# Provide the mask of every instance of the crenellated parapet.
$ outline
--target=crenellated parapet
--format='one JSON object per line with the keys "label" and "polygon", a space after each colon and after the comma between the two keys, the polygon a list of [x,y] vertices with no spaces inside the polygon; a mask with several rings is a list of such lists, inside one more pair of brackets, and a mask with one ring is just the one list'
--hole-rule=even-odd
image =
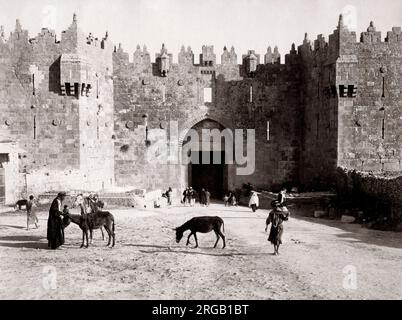
{"label": "crenellated parapet", "polygon": [[394,27],[393,26],[392,31],[387,32],[387,36],[385,40],[386,42],[391,43],[398,43],[398,42],[402,43],[402,34],[401,27]]}
{"label": "crenellated parapet", "polygon": [[184,46],[184,44],[181,48],[181,50],[178,56],[178,59],[179,65],[194,65],[194,54],[190,46],[187,47],[187,51]]}
{"label": "crenellated parapet", "polygon": [[369,27],[367,28],[367,32],[363,32],[361,35],[361,40],[359,40],[363,43],[376,43],[381,42],[381,32],[376,31],[376,28],[374,27],[374,23],[375,22],[371,21]]}
{"label": "crenellated parapet", "polygon": [[150,54],[147,49],[147,47],[148,46],[144,45],[142,50],[140,46],[141,45],[137,45],[136,50],[134,53],[133,58],[134,64],[144,64],[151,65],[151,59]]}
{"label": "crenellated parapet", "polygon": [[278,48],[279,47],[275,46],[273,53],[271,48],[270,45],[267,49],[267,53],[264,56],[264,63],[267,64],[280,64],[281,56],[279,52]]}
{"label": "crenellated parapet", "polygon": [[226,46],[225,46],[222,53],[221,58],[222,65],[237,65],[237,55],[233,46],[232,46],[230,51],[228,50]]}
{"label": "crenellated parapet", "polygon": [[206,45],[202,46],[202,52],[200,56],[200,65],[206,67],[212,67],[216,65],[216,55],[214,52],[214,46],[209,46]]}

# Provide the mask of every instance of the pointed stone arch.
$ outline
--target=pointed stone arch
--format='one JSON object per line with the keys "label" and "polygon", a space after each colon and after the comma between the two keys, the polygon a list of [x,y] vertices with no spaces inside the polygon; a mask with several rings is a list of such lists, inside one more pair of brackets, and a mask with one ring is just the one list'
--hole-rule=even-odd
{"label": "pointed stone arch", "polygon": [[191,129],[196,125],[201,122],[207,120],[215,121],[221,125],[226,129],[232,129],[232,125],[225,119],[219,119],[216,117],[212,116],[208,114],[204,114],[197,117],[195,117],[187,121],[183,124],[179,134],[179,138],[178,140],[179,144],[179,148],[181,149],[185,138],[187,135],[190,129]]}

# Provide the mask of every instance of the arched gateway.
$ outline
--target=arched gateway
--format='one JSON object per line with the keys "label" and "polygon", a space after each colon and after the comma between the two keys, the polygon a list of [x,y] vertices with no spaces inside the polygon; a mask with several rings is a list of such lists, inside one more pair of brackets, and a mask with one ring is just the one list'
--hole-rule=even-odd
{"label": "arched gateway", "polygon": [[203,119],[187,131],[182,143],[182,164],[186,166],[185,170],[186,176],[186,185],[191,186],[199,193],[203,188],[208,189],[213,198],[221,198],[225,192],[229,189],[229,170],[230,164],[227,163],[228,155],[226,152],[232,152],[231,145],[233,145],[233,139],[227,134],[228,132],[223,125],[216,121],[211,119]]}

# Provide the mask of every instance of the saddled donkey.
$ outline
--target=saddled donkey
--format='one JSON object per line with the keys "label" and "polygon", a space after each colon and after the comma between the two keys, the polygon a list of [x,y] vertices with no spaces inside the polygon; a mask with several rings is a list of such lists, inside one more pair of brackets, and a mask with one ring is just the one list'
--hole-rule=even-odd
{"label": "saddled donkey", "polygon": [[[67,217],[71,219],[71,222],[76,223],[80,227],[83,232],[83,236],[82,243],[81,247],[88,247],[89,243],[88,238],[88,231],[90,235],[91,243],[92,243],[93,234],[93,230],[99,229],[103,227],[107,232],[109,237],[107,246],[115,247],[115,223],[114,216],[109,212],[105,211],[89,212],[85,204],[85,199],[82,195],[78,195],[74,203],[73,207],[79,206],[81,209],[81,216],[79,216],[79,220],[71,214],[68,214]],[[86,239],[86,245],[84,244]]]}
{"label": "saddled donkey", "polygon": [[[102,201],[98,200],[97,196],[92,196],[84,197],[82,194],[77,196],[81,199],[75,201],[74,206],[78,206],[78,202],[82,202],[86,213],[95,213],[104,209],[105,205],[106,204]],[[104,237],[103,227],[99,227],[102,235],[102,240],[105,241],[105,235]],[[92,245],[92,237],[90,240]]]}
{"label": "saddled donkey", "polygon": [[179,243],[182,238],[185,231],[189,230],[191,231],[188,237],[186,246],[189,246],[191,236],[193,235],[195,239],[196,243],[195,249],[198,247],[198,242],[196,234],[197,232],[202,233],[208,233],[214,231],[217,237],[217,240],[215,244],[214,248],[216,248],[220,238],[222,238],[223,242],[223,250],[226,246],[225,237],[221,230],[222,226],[225,233],[224,226],[224,221],[219,217],[213,217],[207,216],[205,217],[196,217],[188,221],[181,226],[175,229],[176,233],[176,242]]}

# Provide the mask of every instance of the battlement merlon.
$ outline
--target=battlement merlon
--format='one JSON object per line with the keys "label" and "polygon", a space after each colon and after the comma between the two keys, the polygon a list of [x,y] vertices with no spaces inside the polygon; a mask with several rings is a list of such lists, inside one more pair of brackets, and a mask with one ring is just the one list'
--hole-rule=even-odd
{"label": "battlement merlon", "polygon": [[40,33],[34,38],[29,38],[28,30],[23,29],[22,25],[19,19],[17,19],[14,31],[10,32],[10,36],[6,40],[4,27],[2,27],[0,31],[0,41],[7,44],[10,50],[18,50],[26,46],[32,46],[33,50],[37,46],[52,44],[59,46],[62,53],[76,53],[81,50],[88,51],[93,50],[91,51],[103,50],[111,53],[113,51],[113,47],[108,38],[109,38],[108,33],[101,39],[95,38],[90,33],[88,37],[79,29],[77,17],[74,13],[73,21],[69,28],[61,33],[61,41],[57,41],[56,33],[52,30],[47,28],[42,28]]}
{"label": "battlement merlon", "polygon": [[72,23],[67,30],[63,31],[61,37],[61,44],[63,52],[76,53],[80,51],[84,51],[93,50],[91,51],[100,50],[105,50],[111,53],[113,50],[113,45],[109,41],[109,36],[107,30],[105,35],[102,39],[96,38],[90,33],[87,35],[84,34],[79,27],[78,19],[76,14],[74,14]]}

